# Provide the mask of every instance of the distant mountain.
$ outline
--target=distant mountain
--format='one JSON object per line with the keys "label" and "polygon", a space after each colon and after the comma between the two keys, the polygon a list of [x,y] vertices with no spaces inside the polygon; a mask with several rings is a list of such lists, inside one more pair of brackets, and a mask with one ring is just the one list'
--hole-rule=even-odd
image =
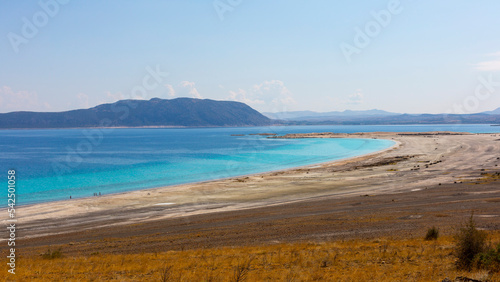
{"label": "distant mountain", "polygon": [[397,113],[393,113],[381,110],[373,109],[374,110],[354,111],[350,110],[340,111],[325,112],[303,111],[277,112],[279,113],[262,113],[266,116],[273,119],[286,120],[310,120],[308,121],[317,120],[315,121],[332,119],[355,118],[353,117],[361,118],[378,117],[385,116],[389,116],[400,115]]}
{"label": "distant mountain", "polygon": [[402,114],[389,112],[375,109],[371,110],[359,111],[345,110],[347,111],[322,112],[305,111],[270,113],[263,113],[263,114],[284,124],[289,125],[363,125],[418,124],[496,124],[500,123],[500,108],[492,111],[475,114]]}
{"label": "distant mountain", "polygon": [[490,111],[483,112],[482,114],[496,115],[500,115],[500,108],[497,108],[497,109]]}
{"label": "distant mountain", "polygon": [[275,113],[267,112],[263,112],[262,114],[269,118],[274,119],[280,119],[284,120],[298,118],[296,117],[313,116],[321,113],[310,111],[291,111],[289,112],[279,112]]}
{"label": "distant mountain", "polygon": [[371,117],[349,117],[333,118],[326,120],[288,120],[283,122],[288,125],[395,125],[418,124],[496,124],[500,123],[500,115],[488,114],[481,113],[483,114],[403,114],[387,116]]}
{"label": "distant mountain", "polygon": [[88,109],[83,109],[61,112],[15,112],[0,114],[0,128],[61,128],[84,127],[130,127],[153,126],[175,126],[198,127],[231,126],[255,126],[270,125],[272,121],[244,103],[229,101],[217,101],[206,99],[178,98],[170,100],[156,98],[149,100],[124,100],[109,104],[104,104]]}
{"label": "distant mountain", "polygon": [[61,112],[15,112],[0,114],[0,129],[17,128],[73,128],[96,127],[132,127],[155,126],[190,127],[249,126],[280,125],[369,125],[410,124],[500,124],[500,108],[492,111],[476,114],[398,114],[380,110],[332,112],[322,113],[310,111],[271,113],[264,113],[267,117],[243,103],[230,101],[217,101],[206,99],[178,98],[170,100],[156,98],[149,100],[124,100],[108,104],[104,104],[88,109],[83,109]]}

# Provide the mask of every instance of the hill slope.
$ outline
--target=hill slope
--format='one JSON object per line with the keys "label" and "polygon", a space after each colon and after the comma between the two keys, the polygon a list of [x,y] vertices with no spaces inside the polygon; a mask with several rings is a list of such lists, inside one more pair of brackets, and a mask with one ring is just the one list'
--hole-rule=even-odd
{"label": "hill slope", "polygon": [[200,127],[223,126],[258,126],[271,124],[271,120],[245,104],[231,101],[217,101],[205,99],[180,98],[169,100],[154,98],[150,100],[124,100],[109,104],[104,104],[88,109],[84,109],[61,112],[16,112],[0,114],[0,128],[59,128],[82,127],[101,127],[120,126],[129,127],[152,126],[175,126]]}
{"label": "hill slope", "polygon": [[497,108],[497,109],[490,111],[483,112],[483,114],[498,115],[500,115],[500,108]]}

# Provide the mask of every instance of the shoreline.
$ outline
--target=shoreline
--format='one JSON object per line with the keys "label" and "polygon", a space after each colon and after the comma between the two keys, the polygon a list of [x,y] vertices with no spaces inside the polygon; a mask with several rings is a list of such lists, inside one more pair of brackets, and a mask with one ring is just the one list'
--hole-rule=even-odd
{"label": "shoreline", "polygon": [[[500,126],[500,124],[490,123],[435,123],[421,123],[397,124],[389,123],[387,124],[318,124],[291,124],[293,125],[285,124],[254,125],[230,126],[175,126],[127,126],[120,126],[98,127],[100,126],[92,127],[73,127],[51,128],[0,128],[0,130],[53,130],[76,129],[83,129],[81,130],[90,129],[192,129],[215,128],[244,128],[267,127],[286,127],[303,126],[312,127],[316,126],[320,127],[327,126],[459,126],[463,125],[468,126],[475,125],[479,125]],[[488,132],[484,134],[495,134],[495,132]]]}
{"label": "shoreline", "polygon": [[[77,197],[72,199],[63,199],[44,202],[16,205],[19,208],[33,207],[33,206],[70,201],[74,201],[83,200],[87,201],[91,199],[109,197],[117,196],[139,191],[153,191],[159,189],[165,189],[184,186],[186,185],[207,184],[218,181],[230,180],[235,178],[255,176],[259,176],[283,172],[290,170],[309,168],[314,166],[318,166],[340,162],[354,160],[358,158],[362,158],[374,155],[377,155],[386,151],[396,148],[400,143],[394,140],[384,139],[395,143],[391,147],[365,154],[339,159],[304,165],[297,166],[281,169],[272,170],[261,172],[245,174],[214,179],[210,180],[204,180],[192,182],[154,187],[117,192],[98,196]],[[0,212],[7,209],[7,207],[0,207]],[[364,139],[371,140],[371,138],[351,138],[354,139]],[[279,139],[279,137],[266,137],[269,138],[274,138]],[[341,139],[346,137],[337,137]],[[349,140],[349,137],[345,138]]]}
{"label": "shoreline", "polygon": [[[500,142],[492,142],[498,138],[497,134],[466,134],[448,135],[444,133],[409,133],[379,133],[340,134],[351,138],[363,138],[372,137],[380,139],[387,139],[399,142],[392,147],[368,155],[301,167],[192,184],[186,184],[135,191],[118,194],[25,206],[20,207],[19,223],[25,230],[25,238],[32,238],[72,232],[76,229],[81,232],[87,230],[103,230],[129,224],[141,224],[152,222],[232,211],[238,211],[312,201],[316,199],[336,199],[355,196],[408,192],[414,189],[422,190],[440,183],[452,183],[458,180],[464,181],[473,177],[467,166],[476,167],[486,167],[497,163],[487,151],[500,152]],[[301,137],[314,137],[311,133]]]}

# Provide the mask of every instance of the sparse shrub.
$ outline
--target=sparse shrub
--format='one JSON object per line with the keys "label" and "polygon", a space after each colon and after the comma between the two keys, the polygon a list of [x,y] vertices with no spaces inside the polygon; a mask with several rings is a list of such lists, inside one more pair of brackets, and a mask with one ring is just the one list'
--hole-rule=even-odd
{"label": "sparse shrub", "polygon": [[427,241],[433,240],[437,240],[439,236],[439,229],[436,227],[434,226],[428,229],[424,239]]}
{"label": "sparse shrub", "polygon": [[483,231],[477,229],[472,214],[467,222],[461,227],[456,235],[456,242],[455,251],[457,258],[457,268],[470,271],[474,264],[475,257],[479,254],[485,251],[486,247],[486,240],[487,234]]}
{"label": "sparse shrub", "polygon": [[230,280],[236,282],[245,281],[249,270],[250,269],[243,265],[239,265],[234,268],[233,278],[234,279]]}
{"label": "sparse shrub", "polygon": [[233,277],[231,281],[238,282],[245,281],[247,278],[248,272],[250,271],[251,263],[253,259],[253,257],[252,257],[243,263],[237,263],[239,264],[235,267],[234,268]]}
{"label": "sparse shrub", "polygon": [[292,269],[290,269],[285,278],[284,281],[289,282],[293,282],[297,281],[297,273]]}
{"label": "sparse shrub", "polygon": [[491,248],[487,251],[479,254],[475,257],[475,264],[478,268],[485,269],[495,272],[500,272],[500,244],[498,244],[496,248]]}
{"label": "sparse shrub", "polygon": [[329,257],[326,257],[320,260],[320,264],[319,264],[321,268],[325,268],[329,266],[331,263],[328,258]]}
{"label": "sparse shrub", "polygon": [[50,247],[46,252],[42,254],[42,258],[45,259],[53,259],[60,258],[62,257],[62,253],[60,248],[54,251],[52,251],[51,252]]}
{"label": "sparse shrub", "polygon": [[172,267],[171,265],[167,265],[165,266],[164,266],[160,273],[160,281],[163,282],[167,282],[172,280]]}

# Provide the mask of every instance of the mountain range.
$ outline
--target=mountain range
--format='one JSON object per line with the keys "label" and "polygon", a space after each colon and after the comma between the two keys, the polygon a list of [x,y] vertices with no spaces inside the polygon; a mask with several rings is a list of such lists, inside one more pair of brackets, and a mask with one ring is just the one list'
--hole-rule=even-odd
{"label": "mountain range", "polygon": [[302,111],[291,112],[263,113],[270,118],[280,120],[283,124],[290,125],[379,125],[402,124],[496,124],[500,123],[500,107],[496,110],[473,114],[405,114],[389,112],[375,109],[372,110],[358,111],[347,110],[342,112],[324,112]]}
{"label": "mountain range", "polygon": [[293,120],[284,120],[282,124],[291,125],[398,125],[421,124],[500,124],[500,115],[496,114],[490,114],[480,113],[478,114],[402,114],[386,116],[370,117],[355,116],[353,117],[340,117],[336,118],[332,117],[319,120],[312,119],[302,120],[297,119]]}
{"label": "mountain range", "polygon": [[348,118],[354,118],[352,117],[363,118],[387,116],[401,115],[397,113],[388,112],[382,110],[372,109],[374,110],[356,111],[351,110],[326,112],[302,111],[298,111],[282,112],[274,113],[264,112],[263,114],[268,117],[272,119],[285,120],[314,120],[318,121],[331,119]]}
{"label": "mountain range", "polygon": [[123,100],[113,103],[99,105],[93,108],[59,112],[15,112],[0,114],[0,128],[57,128],[102,127],[127,127],[160,126],[199,127],[232,126],[256,126],[269,125],[272,121],[244,103],[229,101],[218,101],[206,99],[178,98],[169,100],[165,99],[154,98],[150,100]]}
{"label": "mountain range", "polygon": [[500,124],[500,108],[495,110],[476,114],[402,114],[379,110],[331,112],[324,113],[309,111],[270,113],[262,114],[242,102],[187,98],[165,99],[154,98],[150,100],[123,100],[113,103],[99,105],[94,108],[74,110],[62,112],[15,112],[0,114],[0,128],[4,129],[15,128],[74,128],[97,127],[208,127],[241,126],[292,125],[369,125],[414,124]]}
{"label": "mountain range", "polygon": [[498,115],[500,115],[500,108],[497,108],[497,109],[490,111],[483,112],[483,114]]}

